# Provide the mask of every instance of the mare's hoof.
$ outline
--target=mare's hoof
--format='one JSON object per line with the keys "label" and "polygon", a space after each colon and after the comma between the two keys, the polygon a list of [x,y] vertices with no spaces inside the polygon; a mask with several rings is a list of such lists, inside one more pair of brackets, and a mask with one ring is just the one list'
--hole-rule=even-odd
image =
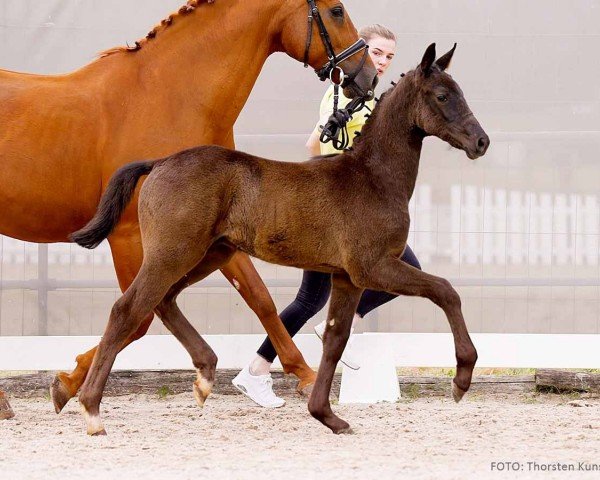
{"label": "mare's hoof", "polygon": [[72,397],[72,396],[68,388],[60,378],[60,373],[55,376],[55,377],[49,389],[51,398],[54,405],[55,411],[57,414],[61,412],[64,407]]}
{"label": "mare's hoof", "polygon": [[1,409],[0,412],[0,420],[8,420],[14,418],[15,415],[12,409],[10,408],[6,408],[8,409]]}
{"label": "mare's hoof", "polygon": [[99,431],[94,433],[91,433],[90,436],[107,436],[107,433],[105,429],[103,429]]}
{"label": "mare's hoof", "polygon": [[309,399],[314,387],[314,383],[303,385],[299,383],[296,389],[299,395],[305,397]]}
{"label": "mare's hoof", "polygon": [[13,418],[15,415],[9,403],[4,394],[4,393],[0,392],[0,420],[7,420]]}
{"label": "mare's hoof", "polygon": [[459,403],[465,395],[466,391],[461,389],[453,380],[452,383],[452,394],[453,398],[456,403]]}

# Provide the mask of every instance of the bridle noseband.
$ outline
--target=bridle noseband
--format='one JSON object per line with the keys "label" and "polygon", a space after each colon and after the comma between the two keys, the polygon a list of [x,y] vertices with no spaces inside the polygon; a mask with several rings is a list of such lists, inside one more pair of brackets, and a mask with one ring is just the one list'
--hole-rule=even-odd
{"label": "bridle noseband", "polygon": [[[329,79],[335,84],[345,87],[354,80],[363,67],[367,57],[368,51],[368,46],[363,38],[360,39],[349,47],[336,55],[331,42],[330,37],[324,24],[322,18],[316,5],[316,0],[307,0],[309,8],[308,21],[308,33],[304,59],[304,66],[307,68],[313,32],[313,20],[317,23],[322,41],[324,45],[329,61],[322,68],[314,71],[322,82]],[[349,74],[345,74],[343,70],[339,65],[343,62],[363,50],[363,55],[357,68]],[[338,82],[334,81],[333,76],[337,70],[340,74]]]}

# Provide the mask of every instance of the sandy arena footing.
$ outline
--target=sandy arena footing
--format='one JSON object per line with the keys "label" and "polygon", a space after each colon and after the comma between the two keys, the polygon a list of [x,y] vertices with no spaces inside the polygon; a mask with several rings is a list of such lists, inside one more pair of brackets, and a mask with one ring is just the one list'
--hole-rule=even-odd
{"label": "sandy arena footing", "polygon": [[[17,417],[0,423],[0,470],[2,478],[60,480],[67,478],[104,479],[196,479],[206,474],[212,479],[254,480],[258,478],[313,479],[397,479],[405,476],[413,479],[598,478],[599,472],[547,470],[558,462],[577,468],[600,464],[600,400],[565,395],[517,394],[467,396],[458,406],[449,398],[406,398],[395,404],[333,406],[335,411],[352,424],[355,435],[335,436],[308,415],[304,399],[286,395],[287,406],[276,410],[263,410],[241,395],[214,395],[209,398],[203,411],[198,408],[191,392],[182,394],[141,394],[104,398],[102,412],[108,437],[87,437],[77,401],[70,402],[60,416],[55,414],[48,398],[11,398]],[[518,474],[495,471],[492,462],[514,462],[521,467]]]}

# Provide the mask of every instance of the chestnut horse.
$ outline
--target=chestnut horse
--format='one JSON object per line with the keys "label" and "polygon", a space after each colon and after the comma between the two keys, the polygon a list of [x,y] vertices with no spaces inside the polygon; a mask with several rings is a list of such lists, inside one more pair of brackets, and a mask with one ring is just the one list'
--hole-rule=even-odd
{"label": "chestnut horse", "polygon": [[[70,233],[86,224],[93,215],[110,177],[120,167],[138,158],[155,158],[200,144],[212,144],[234,147],[233,126],[253,87],[266,59],[274,52],[280,51],[319,70],[322,80],[328,72],[321,68],[331,57],[360,42],[356,29],[339,0],[278,0],[193,0],[166,19],[133,47],[112,49],[90,64],[68,75],[52,76],[29,75],[0,70],[0,233],[29,242],[65,242]],[[220,269],[260,319],[274,344],[286,371],[299,376],[301,389],[314,383],[315,374],[306,364],[280,321],[271,297],[246,254],[239,253]],[[142,252],[135,200],[109,239],[120,288],[125,291],[138,272],[142,262]],[[77,357],[77,367],[71,374],[59,373],[50,389],[57,414],[77,392],[85,379],[95,352],[95,348]],[[340,67],[352,73],[343,85],[348,96],[365,95],[373,88],[376,72],[366,52],[354,51]],[[120,348],[146,334],[154,316],[150,313]],[[307,30],[307,18],[312,19],[312,27]]]}
{"label": "chestnut horse", "polygon": [[[333,273],[331,301],[324,338],[324,349],[316,383],[309,400],[310,413],[336,433],[349,431],[349,425],[333,413],[328,399],[334,371],[347,341],[357,304],[365,288],[428,298],[445,310],[454,338],[458,370],[452,384],[454,400],[459,401],[470,386],[477,355],[463,320],[460,298],[449,282],[411,267],[400,260],[406,244],[410,222],[408,204],[414,190],[423,139],[432,134],[465,151],[472,160],[486,153],[490,141],[471,111],[458,85],[446,72],[455,48],[435,62],[435,43],[428,48],[419,67],[405,75],[379,103],[351,152],[300,163],[277,162],[214,146],[197,147],[160,160],[133,163],[123,168],[113,177],[91,222],[71,238],[79,244],[92,249],[111,232],[142,175],[148,175],[139,195],[139,217],[145,254],[139,275],[112,309],[110,320],[79,397],[90,434],[105,434],[99,413],[102,392],[121,343],[135,330],[154,307],[160,312],[177,310],[175,299],[182,289],[219,268],[240,250],[271,263]],[[203,404],[212,387],[217,358],[183,316],[163,316],[163,320],[190,353],[198,370],[195,390],[198,403]]]}

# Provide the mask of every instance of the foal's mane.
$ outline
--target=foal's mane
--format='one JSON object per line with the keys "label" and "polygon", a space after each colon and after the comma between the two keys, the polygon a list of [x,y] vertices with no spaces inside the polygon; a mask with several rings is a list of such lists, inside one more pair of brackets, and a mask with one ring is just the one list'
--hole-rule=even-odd
{"label": "foal's mane", "polygon": [[370,132],[373,127],[374,122],[374,118],[381,114],[383,100],[396,88],[397,84],[393,83],[391,87],[380,95],[380,97],[375,99],[375,105],[373,109],[370,114],[367,114],[367,119],[360,133],[356,137],[350,150],[354,150],[358,146],[362,144],[365,136],[369,136]]}
{"label": "foal's mane", "polygon": [[169,27],[173,22],[181,17],[191,14],[203,3],[213,4],[215,0],[189,0],[186,4],[180,7],[178,11],[171,14],[157,25],[142,39],[135,42],[134,46],[116,47],[106,50],[100,53],[98,57],[103,58],[116,53],[125,52],[134,52],[140,50],[144,44],[156,37],[158,33],[163,31]]}
{"label": "foal's mane", "polygon": [[415,75],[416,69],[401,74],[398,82],[392,82],[391,86],[386,91],[380,95],[380,97],[375,99],[376,103],[371,113],[367,116],[367,120],[360,133],[355,140],[352,149],[357,146],[363,144],[365,136],[369,137],[372,129],[381,127],[381,125],[374,127],[374,119],[382,115],[382,110],[388,108],[388,104],[395,90],[402,86],[404,82]]}

